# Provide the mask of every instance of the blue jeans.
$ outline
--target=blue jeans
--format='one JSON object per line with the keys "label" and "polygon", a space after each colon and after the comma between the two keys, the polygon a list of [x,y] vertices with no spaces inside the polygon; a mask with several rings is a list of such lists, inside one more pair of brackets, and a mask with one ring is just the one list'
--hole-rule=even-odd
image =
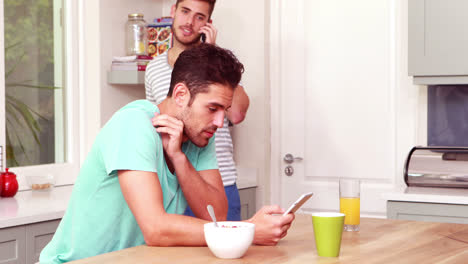
{"label": "blue jeans", "polygon": [[[225,190],[228,202],[228,208],[227,221],[240,221],[241,219],[241,209],[239,192],[236,184],[232,184],[234,185],[225,186]],[[196,217],[195,216],[191,210],[188,205],[185,211],[184,215]]]}

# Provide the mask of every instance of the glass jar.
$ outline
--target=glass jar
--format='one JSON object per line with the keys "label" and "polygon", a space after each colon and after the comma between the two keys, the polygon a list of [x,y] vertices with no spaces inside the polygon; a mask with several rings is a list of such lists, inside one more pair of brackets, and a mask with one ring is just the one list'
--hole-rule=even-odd
{"label": "glass jar", "polygon": [[128,20],[125,25],[126,31],[126,56],[139,55],[146,55],[147,41],[146,23],[143,18],[143,14],[134,13],[136,14],[128,14]]}

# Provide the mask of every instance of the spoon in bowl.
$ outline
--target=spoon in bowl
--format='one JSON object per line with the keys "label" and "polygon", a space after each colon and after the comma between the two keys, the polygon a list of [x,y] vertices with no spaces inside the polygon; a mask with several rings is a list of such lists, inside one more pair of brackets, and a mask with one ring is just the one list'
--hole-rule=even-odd
{"label": "spoon in bowl", "polygon": [[219,227],[218,226],[216,219],[216,218],[213,207],[211,206],[213,205],[207,205],[207,209],[209,213],[209,214],[212,219],[214,223],[215,227]]}

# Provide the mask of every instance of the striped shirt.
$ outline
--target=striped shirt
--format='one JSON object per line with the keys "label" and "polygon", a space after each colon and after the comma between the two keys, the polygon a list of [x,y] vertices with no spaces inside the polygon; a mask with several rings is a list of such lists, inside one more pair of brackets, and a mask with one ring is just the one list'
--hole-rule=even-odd
{"label": "striped shirt", "polygon": [[[167,96],[171,79],[172,68],[168,63],[168,51],[158,56],[147,65],[145,76],[145,81],[146,99],[150,101],[154,104],[160,104]],[[236,181],[237,177],[237,173],[233,157],[233,146],[231,137],[228,126],[228,119],[225,117],[223,127],[216,130],[215,137],[216,153],[219,169],[223,182],[224,186],[233,185]]]}

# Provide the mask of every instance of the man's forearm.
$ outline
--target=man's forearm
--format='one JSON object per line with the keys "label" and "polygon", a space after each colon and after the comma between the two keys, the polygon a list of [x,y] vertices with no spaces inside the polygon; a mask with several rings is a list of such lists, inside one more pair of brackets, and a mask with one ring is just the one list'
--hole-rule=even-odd
{"label": "man's forearm", "polygon": [[171,213],[167,213],[164,207],[164,201],[163,194],[157,174],[153,172],[143,171],[119,170],[118,173],[119,182],[122,193],[143,234],[146,244],[150,246],[202,246],[206,244],[203,232],[203,224],[208,221],[200,219]]}
{"label": "man's forearm", "polygon": [[207,222],[200,219],[174,214],[164,214],[159,220],[157,224],[153,223],[153,229],[146,229],[144,234],[145,242],[148,246],[206,246],[203,229],[203,224]]}
{"label": "man's forearm", "polygon": [[220,220],[225,220],[227,216],[228,205],[222,181],[218,170],[205,171],[203,176],[198,172],[194,168],[185,155],[179,155],[172,160],[177,177],[185,197],[188,202],[191,209],[197,217],[207,220],[211,219],[207,211],[206,206],[211,203],[215,211],[216,217]]}
{"label": "man's forearm", "polygon": [[249,98],[245,91],[245,90],[242,86],[238,85],[234,91],[234,93],[231,107],[227,110],[227,116],[231,123],[236,124],[242,122],[245,118],[250,102]]}

